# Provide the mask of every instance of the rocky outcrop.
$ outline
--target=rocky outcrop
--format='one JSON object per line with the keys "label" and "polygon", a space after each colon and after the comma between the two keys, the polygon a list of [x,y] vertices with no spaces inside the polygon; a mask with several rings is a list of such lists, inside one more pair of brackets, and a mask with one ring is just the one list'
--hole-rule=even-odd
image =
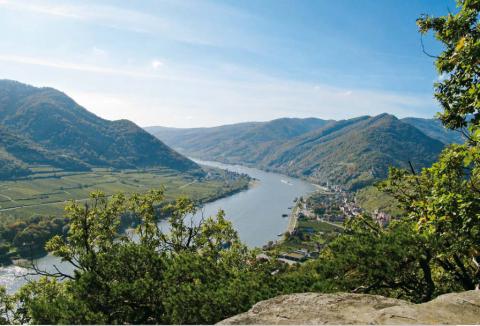
{"label": "rocky outcrop", "polygon": [[470,291],[466,292],[445,294],[429,302],[421,304],[413,304],[406,301],[374,295],[343,293],[330,294],[308,293],[285,295],[257,303],[247,312],[224,320],[219,324],[425,324],[480,324],[480,291]]}

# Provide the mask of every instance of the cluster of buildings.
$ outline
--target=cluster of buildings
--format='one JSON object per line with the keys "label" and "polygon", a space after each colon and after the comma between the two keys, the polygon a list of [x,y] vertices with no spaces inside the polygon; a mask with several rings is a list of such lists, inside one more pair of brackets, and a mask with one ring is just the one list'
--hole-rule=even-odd
{"label": "cluster of buildings", "polygon": [[[362,213],[362,209],[356,204],[352,193],[350,193],[341,188],[330,187],[326,188],[324,187],[324,191],[315,194],[306,200],[302,198],[295,200],[297,206],[294,212],[297,218],[297,222],[289,227],[287,234],[290,236],[297,236],[303,240],[303,235],[307,234],[312,235],[317,233],[322,234],[324,232],[316,232],[316,228],[306,225],[299,227],[299,221],[305,220],[314,221],[343,222],[345,219],[355,217]],[[310,251],[305,248],[301,248],[284,252],[278,255],[276,259],[279,261],[290,265],[299,264],[309,259],[318,257],[319,253],[323,248],[324,244],[316,243],[316,246],[307,246],[316,248]],[[386,225],[391,221],[392,217],[384,212],[375,210],[372,216],[380,225]],[[270,242],[268,245],[264,246],[264,250],[270,250],[276,246],[278,242]],[[264,253],[256,257],[259,259],[266,259],[268,260],[273,259]]]}
{"label": "cluster of buildings", "polygon": [[[310,252],[306,249],[299,249],[286,252],[282,253],[277,256],[277,261],[290,265],[298,264],[304,262],[308,259],[313,258],[317,258],[319,254],[319,251]],[[257,255],[257,260],[261,260],[270,261],[272,258],[266,254],[264,253]]]}
{"label": "cluster of buildings", "polygon": [[392,216],[384,212],[380,211],[377,209],[373,212],[372,217],[373,219],[377,221],[380,225],[385,226],[389,224],[392,219]]}
{"label": "cluster of buildings", "polygon": [[353,201],[345,201],[340,207],[340,209],[342,212],[344,216],[344,220],[347,217],[354,217],[358,215],[362,212],[361,208],[356,205]]}

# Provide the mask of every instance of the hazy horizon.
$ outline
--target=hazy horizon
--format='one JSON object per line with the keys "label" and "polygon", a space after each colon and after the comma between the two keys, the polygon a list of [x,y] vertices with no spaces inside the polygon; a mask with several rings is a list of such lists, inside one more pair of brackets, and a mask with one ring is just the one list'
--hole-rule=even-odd
{"label": "hazy horizon", "polygon": [[[63,91],[81,105],[101,117],[110,120],[129,119],[141,126],[161,126],[182,128],[207,127],[251,121],[267,121],[284,117],[342,119],[387,112],[400,118],[411,117],[432,118],[439,108],[432,96],[433,81],[443,78],[435,73],[432,59],[423,53],[415,21],[422,13],[441,15],[455,9],[454,0],[430,1],[411,0],[404,3],[369,1],[358,2],[297,1],[146,1],[131,3],[119,3],[114,1],[0,0],[0,29],[6,32],[0,40],[0,78],[16,80],[39,87],[48,86]],[[429,34],[424,40],[426,49],[434,54],[441,50]]]}

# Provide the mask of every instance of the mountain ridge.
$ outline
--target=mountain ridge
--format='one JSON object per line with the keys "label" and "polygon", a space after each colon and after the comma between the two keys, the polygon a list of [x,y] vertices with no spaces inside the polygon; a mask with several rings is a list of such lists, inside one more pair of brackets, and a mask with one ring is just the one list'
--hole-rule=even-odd
{"label": "mountain ridge", "polygon": [[[244,164],[308,179],[315,182],[339,184],[351,189],[355,189],[372,183],[386,176],[389,166],[399,166],[407,169],[409,160],[419,169],[433,163],[445,145],[442,141],[432,138],[411,124],[390,114],[385,113],[373,117],[365,116],[337,121],[312,118],[308,119],[297,119],[286,118],[273,120],[269,122],[243,124],[197,129],[176,129],[173,134],[168,129],[146,128],[153,134],[181,152],[201,159],[221,161],[227,163]],[[280,123],[280,125],[289,125],[289,128],[279,128],[278,137],[271,137],[272,131],[278,130],[268,127],[273,123]],[[254,130],[266,132],[261,135],[255,134]],[[313,120],[314,124],[309,127],[304,127]]]}
{"label": "mountain ridge", "polygon": [[[195,163],[172,149],[129,120],[122,120],[110,121],[97,116],[78,104],[64,93],[55,89],[48,87],[39,88],[14,81],[6,80],[0,80],[0,125],[5,133],[10,134],[10,141],[4,139],[1,143],[4,161],[13,164],[12,157],[16,158],[20,172],[22,163],[27,165],[37,163],[29,159],[25,161],[12,153],[8,149],[13,147],[15,137],[22,140],[25,145],[24,150],[31,153],[35,151],[49,154],[54,159],[48,164],[56,167],[69,170],[76,169],[83,170],[95,167],[106,167],[122,169],[131,169],[161,166],[182,172],[191,171],[195,173],[201,173],[200,167]],[[57,163],[68,159],[73,163],[70,167]],[[11,157],[5,155],[7,151]],[[74,166],[74,161],[79,166]]]}

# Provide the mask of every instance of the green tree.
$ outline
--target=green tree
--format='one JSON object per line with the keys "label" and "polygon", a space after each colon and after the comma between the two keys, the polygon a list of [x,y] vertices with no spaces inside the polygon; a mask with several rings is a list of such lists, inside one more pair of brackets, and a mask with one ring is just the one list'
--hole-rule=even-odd
{"label": "green tree", "polygon": [[480,157],[477,146],[463,145],[453,145],[442,153],[439,161],[417,175],[398,169],[391,169],[389,179],[383,183],[382,188],[394,196],[408,215],[405,217],[416,224],[416,232],[427,240],[433,256],[434,268],[441,268],[448,279],[453,280],[452,288],[468,290],[474,289],[479,284],[480,280],[478,261],[480,254],[480,193],[477,185],[480,180]]}
{"label": "green tree", "polygon": [[480,61],[480,0],[458,0],[458,13],[440,17],[423,16],[417,22],[421,33],[434,32],[435,36],[444,46],[444,51],[437,57],[436,64],[438,72],[444,76],[444,80],[435,84],[435,95],[444,109],[439,115],[446,127],[461,130],[467,139],[464,145],[452,145],[444,150],[436,163],[417,174],[392,168],[388,179],[381,187],[397,199],[407,214],[407,218],[416,223],[418,234],[427,239],[433,256],[433,268],[439,268],[446,278],[452,281],[451,288],[459,287],[468,290],[478,288],[480,283],[480,116],[480,88],[479,83]]}
{"label": "green tree", "polygon": [[429,247],[424,238],[414,231],[414,224],[406,220],[401,220],[390,223],[387,227],[383,227],[370,217],[366,216],[358,216],[347,221],[343,234],[337,237],[330,242],[319,258],[301,267],[301,277],[309,279],[309,290],[325,292],[350,291],[361,293],[369,293],[396,297],[418,302],[429,301],[438,293],[434,280],[434,273],[430,267],[430,261],[432,257]]}
{"label": "green tree", "polygon": [[442,44],[445,50],[437,57],[436,64],[438,72],[444,76],[444,80],[435,84],[435,95],[444,110],[439,115],[444,124],[448,127],[454,129],[467,127],[476,132],[480,123],[480,88],[479,84],[480,62],[480,31],[479,22],[480,0],[457,0],[459,10],[457,14],[451,14],[441,17],[433,17],[425,15],[418,19],[417,23],[422,34],[433,31],[435,36]]}
{"label": "green tree", "polygon": [[[163,191],[152,191],[144,195],[133,195],[129,197],[119,194],[109,198],[102,193],[93,193],[88,203],[73,202],[66,207],[70,225],[67,237],[56,236],[47,243],[47,250],[76,267],[73,275],[65,274],[59,270],[55,273],[38,272],[45,277],[22,288],[15,296],[17,306],[15,321],[46,324],[97,323],[115,324],[120,323],[144,324],[149,323],[211,323],[248,309],[254,303],[270,295],[268,284],[272,266],[255,262],[255,254],[243,245],[222,212],[195,223],[187,217],[197,210],[191,201],[182,198],[168,205],[163,205],[163,215],[169,216],[170,232],[163,232],[158,223],[159,210],[158,205],[164,201]],[[135,230],[120,234],[121,217],[126,214],[134,215],[140,222]]]}

